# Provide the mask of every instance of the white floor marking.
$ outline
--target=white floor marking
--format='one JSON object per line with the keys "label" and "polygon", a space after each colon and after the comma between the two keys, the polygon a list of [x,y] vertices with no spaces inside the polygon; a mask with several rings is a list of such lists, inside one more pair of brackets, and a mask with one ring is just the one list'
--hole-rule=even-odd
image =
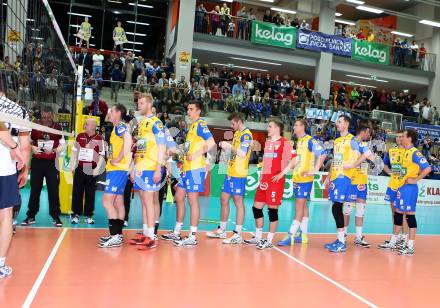
{"label": "white floor marking", "polygon": [[47,272],[48,271],[63,240],[66,234],[69,229],[68,228],[64,228],[60,235],[42,269],[40,273],[30,291],[26,298],[26,299],[22,307],[23,308],[29,308],[31,305],[35,297],[37,292],[43,281]]}

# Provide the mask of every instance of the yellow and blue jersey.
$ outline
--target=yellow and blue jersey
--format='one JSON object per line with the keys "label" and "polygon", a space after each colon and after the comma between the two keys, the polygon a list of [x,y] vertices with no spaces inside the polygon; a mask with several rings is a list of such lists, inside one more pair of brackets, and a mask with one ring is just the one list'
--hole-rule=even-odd
{"label": "yellow and blue jersey", "polygon": [[352,134],[348,134],[345,136],[337,138],[334,142],[333,151],[333,160],[331,168],[331,181],[335,180],[336,178],[347,177],[351,180],[356,169],[344,169],[343,166],[347,164],[353,164],[357,159],[356,152],[359,147],[358,143],[355,138]]}
{"label": "yellow and blue jersey", "polygon": [[165,134],[162,122],[158,118],[154,116],[149,116],[151,117],[146,117],[139,123],[138,128],[137,140],[136,144],[135,165],[137,171],[152,171],[156,170],[158,163],[159,145],[165,145],[166,141]]}
{"label": "yellow and blue jersey", "polygon": [[118,157],[121,151],[124,151],[124,137],[127,132],[128,134],[128,127],[124,122],[119,122],[113,129],[110,138],[110,143],[108,153],[108,160],[106,166],[106,171],[128,171],[131,160],[132,154],[129,150],[124,156],[120,162],[115,165],[111,165],[110,161]]}
{"label": "yellow and blue jersey", "polygon": [[[368,184],[368,172],[369,164],[367,161],[363,161],[356,169],[355,167],[352,178],[352,184],[355,185],[364,185]],[[355,149],[356,160],[361,156],[366,153],[370,152],[369,148],[367,143],[362,141],[357,141],[357,149]]]}
{"label": "yellow and blue jersey", "polygon": [[313,176],[303,176],[302,174],[305,172],[310,172],[313,170],[316,158],[326,153],[323,147],[319,143],[318,141],[309,135],[305,135],[297,140],[296,151],[296,157],[294,157],[296,164],[294,169],[292,173],[292,181],[295,183],[307,183],[313,181]]}
{"label": "yellow and blue jersey", "polygon": [[[201,169],[205,169],[206,165],[205,156],[203,153],[203,149],[207,140],[212,137],[212,135],[205,120],[200,118],[193,123],[192,123],[189,129],[184,146],[184,154],[183,171],[187,171]],[[187,159],[187,154],[192,155],[197,152],[198,153],[197,157],[192,157],[192,161]]]}
{"label": "yellow and blue jersey", "polygon": [[400,185],[400,181],[401,165],[403,160],[403,156],[405,152],[405,149],[400,147],[395,147],[390,149],[389,149],[388,153],[385,154],[384,159],[384,164],[386,164],[391,170],[390,180],[388,186],[390,188],[394,190],[398,189]]}
{"label": "yellow and blue jersey", "polygon": [[[236,152],[231,152],[231,156],[229,160],[227,175],[231,177],[242,178],[246,178],[248,174],[248,168],[249,160],[251,152],[251,148],[253,140],[252,132],[247,128],[241,130],[237,130],[234,134],[232,145]],[[236,154],[237,149],[242,151],[247,154],[245,157],[241,157]]]}
{"label": "yellow and blue jersey", "polygon": [[427,160],[417,148],[413,147],[412,148],[405,150],[403,157],[401,168],[400,185],[401,186],[404,184],[407,178],[417,178],[421,170],[424,170],[430,166]]}

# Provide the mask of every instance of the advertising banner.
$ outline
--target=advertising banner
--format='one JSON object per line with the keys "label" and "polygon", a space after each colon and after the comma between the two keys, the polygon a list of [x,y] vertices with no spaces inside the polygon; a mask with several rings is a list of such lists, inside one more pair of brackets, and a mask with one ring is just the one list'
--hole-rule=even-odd
{"label": "advertising banner", "polygon": [[331,35],[319,32],[314,32],[309,30],[299,29],[298,34],[297,48],[305,49],[310,50],[321,52],[327,52],[342,56],[351,57],[352,53],[352,38],[346,38],[341,36]]}
{"label": "advertising banner", "polygon": [[254,20],[252,23],[252,29],[251,42],[254,43],[267,45],[294,49],[296,46],[297,29],[293,27],[282,26],[278,26],[274,24],[257,21]]}
{"label": "advertising banner", "polygon": [[404,129],[411,128],[415,129],[418,133],[418,137],[419,141],[425,139],[430,136],[431,140],[436,139],[440,140],[440,126],[434,125],[421,124],[410,122],[404,121],[403,120],[402,125]]}
{"label": "advertising banner", "polygon": [[389,65],[390,55],[390,46],[377,43],[360,40],[352,39],[352,59],[353,59],[365,62],[382,64],[385,65]]}

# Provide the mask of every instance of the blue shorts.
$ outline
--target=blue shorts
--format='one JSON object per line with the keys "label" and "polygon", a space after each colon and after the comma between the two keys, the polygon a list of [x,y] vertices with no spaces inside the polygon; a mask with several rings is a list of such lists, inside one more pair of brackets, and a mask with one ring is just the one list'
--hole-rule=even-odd
{"label": "blue shorts", "polygon": [[392,205],[393,203],[393,207],[396,207],[396,205],[397,191],[392,189],[389,186],[386,191],[385,197],[384,199],[385,201],[389,201]]}
{"label": "blue shorts", "polygon": [[226,177],[223,183],[222,192],[232,195],[237,195],[244,196],[245,194],[246,178],[242,178],[226,176]]}
{"label": "blue shorts", "polygon": [[416,206],[418,195],[418,185],[416,184],[406,184],[404,185],[398,189],[396,199],[396,203],[395,208],[403,212],[415,212],[416,210]]}
{"label": "blue shorts", "polygon": [[182,188],[186,190],[186,192],[200,192],[198,193],[204,192],[205,177],[206,173],[205,169],[197,169],[193,170],[190,170],[182,173],[182,176],[180,180],[179,179],[178,187]]}
{"label": "blue shorts", "polygon": [[293,185],[294,195],[295,199],[308,199],[310,196],[311,191],[313,183],[314,182],[308,182],[304,183],[293,183]]}
{"label": "blue shorts", "polygon": [[367,200],[368,188],[367,184],[352,184],[352,187],[350,193],[353,202],[354,201],[357,199],[366,200]]}
{"label": "blue shorts", "polygon": [[4,209],[13,207],[20,204],[20,196],[17,178],[17,174],[13,174],[6,176],[0,176],[0,209]]}
{"label": "blue shorts", "polygon": [[114,170],[116,171],[108,171],[106,174],[106,184],[105,188],[104,193],[118,195],[123,195],[128,178],[128,171],[118,170]]}
{"label": "blue shorts", "polygon": [[135,179],[133,187],[134,190],[143,191],[159,191],[163,185],[162,184],[162,177],[163,173],[161,171],[161,178],[158,183],[154,183],[153,179],[154,173],[154,171],[150,170],[145,170],[135,175]]}
{"label": "blue shorts", "polygon": [[345,176],[343,177],[339,177],[330,182],[329,189],[329,200],[333,201],[334,202],[351,202],[354,200],[351,196],[351,189],[352,185],[351,183],[351,179]]}

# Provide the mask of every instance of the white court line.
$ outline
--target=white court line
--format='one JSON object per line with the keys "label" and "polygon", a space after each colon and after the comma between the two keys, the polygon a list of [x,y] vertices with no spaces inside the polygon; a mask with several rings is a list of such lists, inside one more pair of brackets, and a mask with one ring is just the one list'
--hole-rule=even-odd
{"label": "white court line", "polygon": [[304,267],[310,271],[324,279],[345,292],[351,295],[362,302],[370,307],[372,307],[377,308],[378,306],[372,303],[344,286],[315,269],[303,262],[282,250],[274,246],[273,249],[283,254],[295,262]]}
{"label": "white court line", "polygon": [[68,228],[64,228],[53,248],[49,256],[40,273],[30,291],[22,307],[23,308],[29,308],[33,301],[39,288],[41,285],[46,275],[61,244],[66,234],[69,229]]}

